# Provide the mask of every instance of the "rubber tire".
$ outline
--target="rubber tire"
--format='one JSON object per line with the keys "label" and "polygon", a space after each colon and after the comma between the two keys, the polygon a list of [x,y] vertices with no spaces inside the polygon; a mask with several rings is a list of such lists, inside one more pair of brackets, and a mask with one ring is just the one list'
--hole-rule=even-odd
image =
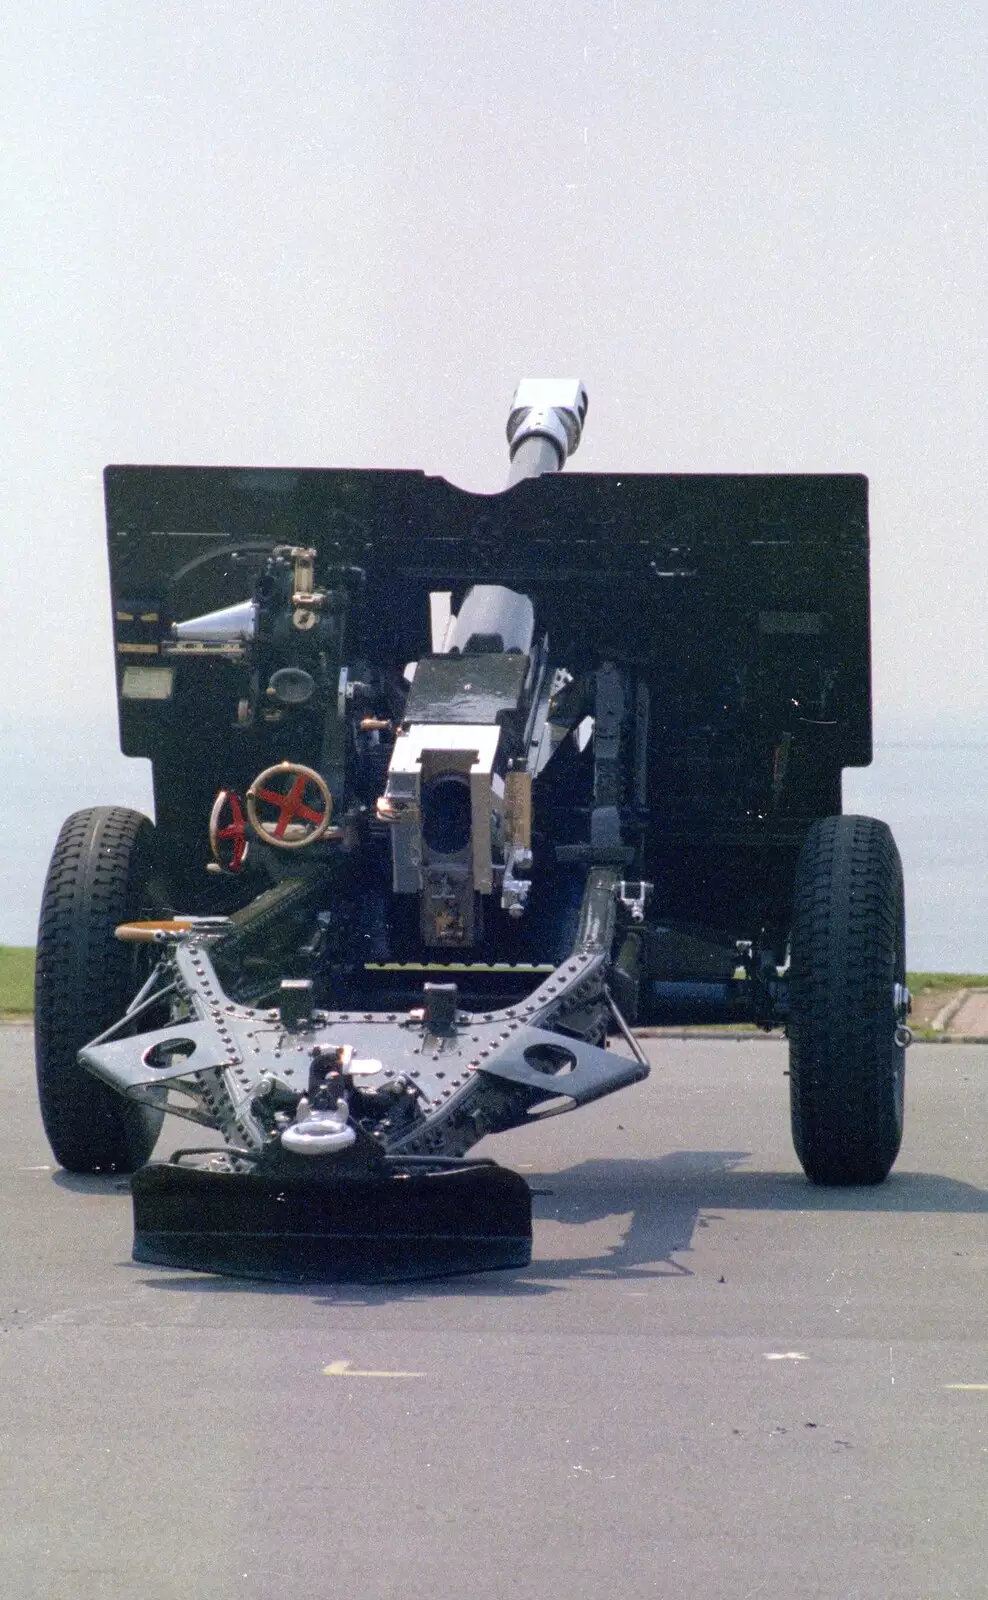
{"label": "rubber tire", "polygon": [[816,821],[809,830],[796,868],[790,952],[790,1096],[793,1143],[808,1179],[822,1185],[874,1185],[885,1180],[899,1152],[903,1131],[904,1049],[895,1043],[894,984],[905,982],[905,928],[902,865],[891,831],[885,823],[866,817],[836,816]]}
{"label": "rubber tire", "polygon": [[38,1089],[44,1128],[56,1159],[67,1171],[81,1173],[130,1173],[148,1161],[162,1124],[162,1112],[129,1101],[88,1072],[77,1060],[77,1051],[118,1019],[144,979],[136,954],[146,948],[122,943],[114,938],[115,926],[140,914],[154,858],[154,826],[143,814],[121,807],[98,807],[77,811],[66,820],[57,839],[44,888],[38,933],[35,993],[35,1046]]}

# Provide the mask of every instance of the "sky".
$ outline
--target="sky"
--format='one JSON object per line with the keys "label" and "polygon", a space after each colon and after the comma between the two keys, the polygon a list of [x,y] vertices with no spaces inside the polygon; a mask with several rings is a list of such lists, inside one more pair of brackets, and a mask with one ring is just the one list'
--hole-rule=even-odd
{"label": "sky", "polygon": [[0,940],[30,942],[43,869],[62,813],[91,802],[147,803],[146,772],[117,754],[100,473],[107,462],[419,467],[479,492],[502,489],[508,467],[503,425],[517,378],[568,373],[586,381],[591,413],[573,471],[865,471],[871,484],[876,730],[879,738],[987,740],[988,654],[982,639],[988,556],[985,456],[988,13],[981,4],[679,1],[577,0],[555,9],[460,6],[435,0],[178,4],[171,0],[10,0],[0,83],[2,145],[0,535],[2,733],[13,781],[0,801]]}

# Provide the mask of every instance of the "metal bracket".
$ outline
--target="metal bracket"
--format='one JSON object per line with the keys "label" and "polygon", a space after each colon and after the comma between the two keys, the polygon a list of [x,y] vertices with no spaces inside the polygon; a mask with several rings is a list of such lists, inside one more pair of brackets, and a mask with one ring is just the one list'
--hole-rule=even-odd
{"label": "metal bracket", "polygon": [[633,922],[640,923],[644,922],[645,907],[647,898],[654,888],[653,884],[645,881],[629,882],[621,880],[618,885],[618,901],[625,910],[630,913]]}

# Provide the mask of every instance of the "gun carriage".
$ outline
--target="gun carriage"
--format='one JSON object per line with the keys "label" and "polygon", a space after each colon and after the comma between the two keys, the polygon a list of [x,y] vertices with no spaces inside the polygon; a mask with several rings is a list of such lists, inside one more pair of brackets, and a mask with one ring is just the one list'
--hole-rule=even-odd
{"label": "gun carriage", "polygon": [[[37,1057],[42,1114],[56,1158],[70,1170],[132,1172],[137,1259],[264,1276],[385,1279],[525,1264],[531,1250],[530,1194],[519,1176],[466,1154],[484,1136],[578,1107],[647,1076],[636,1027],[729,1020],[789,1028],[793,1140],[809,1178],[827,1184],[881,1182],[899,1151],[907,1010],[901,865],[885,824],[841,815],[841,769],[871,761],[867,485],[858,475],[560,474],[583,431],[587,392],[575,381],[522,383],[508,421],[512,466],[506,491],[483,497],[411,471],[108,467],[105,486],[122,751],[152,762],[155,822],[122,807],[86,808],[63,825],[46,885],[38,944]],[[150,1161],[166,1111],[213,1130],[214,1145]]]}

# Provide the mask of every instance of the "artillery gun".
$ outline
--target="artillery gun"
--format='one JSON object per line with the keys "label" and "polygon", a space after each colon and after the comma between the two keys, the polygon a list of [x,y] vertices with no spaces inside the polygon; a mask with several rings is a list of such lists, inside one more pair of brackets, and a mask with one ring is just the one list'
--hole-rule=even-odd
{"label": "artillery gun", "polygon": [[[110,466],[105,485],[122,751],[151,761],[156,821],[118,806],[77,811],[58,835],[39,929],[36,1030],[40,1105],[55,1157],[70,1171],[133,1172],[136,1259],[215,1271],[290,1278],[389,1279],[526,1264],[531,1250],[530,1195],[520,1176],[466,1153],[485,1136],[576,1108],[647,1077],[636,1027],[740,1020],[789,1030],[793,1142],[808,1177],[823,1184],[880,1183],[901,1143],[907,1005],[901,863],[884,823],[841,815],[841,769],[871,761],[867,483],[857,475],[560,474],[581,436],[588,402],[582,383],[550,380],[521,383],[508,418],[511,476],[503,493],[483,497],[412,472]],[[213,1143],[150,1162],[165,1112],[209,1129]]]}

